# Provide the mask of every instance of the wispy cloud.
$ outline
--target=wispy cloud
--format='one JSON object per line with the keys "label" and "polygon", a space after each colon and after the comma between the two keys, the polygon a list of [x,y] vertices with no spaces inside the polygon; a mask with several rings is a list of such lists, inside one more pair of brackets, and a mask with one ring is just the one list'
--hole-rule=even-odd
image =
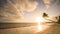
{"label": "wispy cloud", "polygon": [[26,12],[33,11],[37,6],[37,2],[36,1],[26,0],[0,0],[0,18],[4,19],[3,20],[9,21],[12,20],[10,21],[14,20],[21,19],[21,18],[23,15],[23,13],[22,15],[23,11],[28,11]]}

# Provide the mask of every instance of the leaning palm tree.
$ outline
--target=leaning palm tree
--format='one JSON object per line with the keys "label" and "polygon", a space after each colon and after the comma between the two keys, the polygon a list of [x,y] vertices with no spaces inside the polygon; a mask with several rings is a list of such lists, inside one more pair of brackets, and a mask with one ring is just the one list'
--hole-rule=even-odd
{"label": "leaning palm tree", "polygon": [[57,22],[50,19],[46,19],[49,17],[48,14],[45,13],[44,12],[42,17],[47,20],[52,21],[50,22],[46,22],[49,23],[56,23],[60,24],[60,16],[55,17],[57,21]]}

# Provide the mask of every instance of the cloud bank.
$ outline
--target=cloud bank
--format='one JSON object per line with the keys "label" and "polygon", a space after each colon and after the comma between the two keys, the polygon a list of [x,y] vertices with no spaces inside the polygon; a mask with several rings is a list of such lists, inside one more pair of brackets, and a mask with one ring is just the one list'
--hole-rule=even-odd
{"label": "cloud bank", "polygon": [[0,21],[15,21],[21,19],[23,16],[23,11],[27,11],[28,12],[32,11],[37,7],[38,3],[36,1],[28,0],[0,0]]}

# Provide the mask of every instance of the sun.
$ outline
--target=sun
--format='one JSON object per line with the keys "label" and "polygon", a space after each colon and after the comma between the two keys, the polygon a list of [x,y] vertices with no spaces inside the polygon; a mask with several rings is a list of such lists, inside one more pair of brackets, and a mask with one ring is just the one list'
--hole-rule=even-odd
{"label": "sun", "polygon": [[42,26],[43,27],[41,23],[43,22],[43,18],[41,17],[36,17],[37,27],[38,31],[42,31],[43,30]]}
{"label": "sun", "polygon": [[36,17],[36,22],[42,22],[43,20],[43,18],[41,17]]}

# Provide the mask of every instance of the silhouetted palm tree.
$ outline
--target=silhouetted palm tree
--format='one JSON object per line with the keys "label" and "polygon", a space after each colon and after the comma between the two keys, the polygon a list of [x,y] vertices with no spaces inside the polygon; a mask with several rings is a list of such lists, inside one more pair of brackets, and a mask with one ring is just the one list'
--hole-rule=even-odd
{"label": "silhouetted palm tree", "polygon": [[48,14],[44,13],[43,12],[43,17],[48,17]]}

